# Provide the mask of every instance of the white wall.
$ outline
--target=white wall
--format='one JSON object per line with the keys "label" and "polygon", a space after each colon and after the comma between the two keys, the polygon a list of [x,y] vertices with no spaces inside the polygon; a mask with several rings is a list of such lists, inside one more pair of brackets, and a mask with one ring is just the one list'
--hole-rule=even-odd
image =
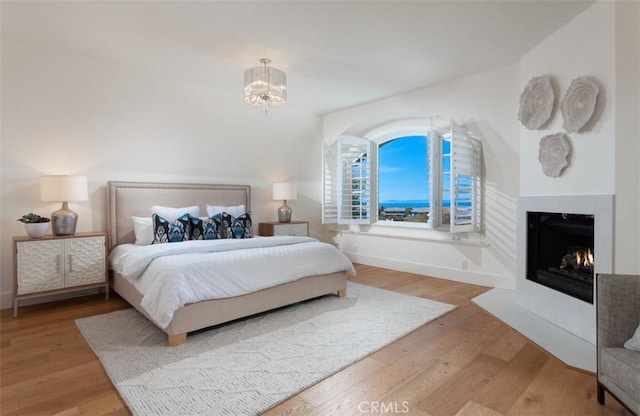
{"label": "white wall", "polygon": [[[525,54],[520,61],[520,91],[532,77],[544,74],[551,75],[555,88],[557,107],[550,125],[545,130],[529,130],[520,125],[520,145],[521,153],[520,176],[520,191],[522,196],[545,195],[613,194],[615,189],[615,92],[615,35],[614,2],[606,2],[593,5]],[[568,134],[572,147],[571,163],[560,178],[553,178],[544,175],[538,160],[539,140],[545,135],[562,132],[563,119],[559,108],[559,104],[572,80],[579,76],[589,76],[596,79],[600,86],[595,114],[587,126],[587,132]]]}
{"label": "white wall", "polygon": [[[111,180],[176,181],[252,184],[254,222],[276,219],[277,202],[270,199],[270,186],[273,181],[292,180],[299,184],[299,200],[291,202],[295,219],[310,219],[312,235],[327,238],[334,226],[320,226],[321,144],[353,126],[390,113],[449,116],[482,138],[486,176],[484,226],[487,234],[483,245],[452,243],[439,233],[416,233],[413,239],[345,232],[334,236],[335,242],[355,260],[359,262],[481,284],[514,288],[516,271],[516,204],[518,195],[581,194],[616,193],[614,272],[640,273],[640,220],[638,214],[640,186],[640,156],[639,3],[631,1],[596,3],[512,65],[320,117],[300,112],[288,105],[266,116],[247,107],[238,96],[222,96],[209,85],[198,84],[100,59],[3,37],[1,48],[2,119],[0,158],[0,306],[9,308],[13,267],[11,236],[25,234],[17,218],[30,211],[48,214],[59,206],[39,201],[39,175],[60,173],[83,174],[89,177],[90,201],[70,204],[80,215],[78,231],[106,230],[106,181]],[[553,74],[560,99],[572,79],[580,75],[594,75],[601,83],[600,106],[590,132],[571,136],[575,151],[571,167],[561,179],[544,177],[537,161],[537,146],[541,135],[561,130],[562,119],[557,112],[548,130],[535,133],[522,128],[517,120],[519,94],[532,75]],[[467,261],[468,270],[462,270],[462,261]],[[378,235],[390,232],[375,228]]]}
{"label": "white wall", "polygon": [[[594,4],[525,54],[520,61],[521,70],[520,89],[524,88],[530,77],[543,74],[551,75],[555,83],[558,101],[562,99],[572,80],[579,76],[593,76],[601,86],[594,117],[588,122],[584,132],[568,134],[573,148],[570,166],[559,178],[551,178],[544,175],[537,160],[539,139],[545,135],[564,131],[562,127],[563,119],[559,109],[545,131],[533,131],[520,127],[520,146],[521,150],[520,181],[521,196],[541,197],[522,199],[520,229],[516,302],[521,305],[593,344],[596,342],[596,305],[577,300],[526,279],[526,240],[525,213],[528,207],[536,207],[531,211],[547,210],[555,212],[591,213],[595,215],[595,273],[629,273],[640,274],[640,226],[638,214],[640,187],[639,159],[640,126],[639,122],[640,72],[640,3],[602,1]],[[613,216],[611,202],[610,195],[614,195]]]}
{"label": "white wall", "polygon": [[10,307],[13,266],[11,236],[24,235],[23,225],[15,220],[25,213],[36,212],[47,216],[60,205],[40,202],[39,176],[43,174],[80,174],[88,176],[90,201],[69,204],[79,215],[78,231],[106,231],[106,184],[108,180],[234,183],[253,185],[252,206],[254,222],[276,220],[276,208],[282,203],[271,199],[271,182],[289,180],[298,182],[299,198],[291,203],[294,219],[311,220],[311,235],[322,236],[320,222],[321,127],[318,115],[297,112],[294,106],[285,106],[266,115],[243,104],[241,94],[241,74],[238,75],[238,94],[231,97],[220,96],[211,85],[199,85],[184,79],[176,79],[91,57],[8,38],[2,38],[2,82],[1,135],[0,289],[2,308]]}
{"label": "white wall", "polygon": [[[516,199],[518,195],[519,151],[517,111],[519,80],[517,66],[513,65],[419,90],[324,116],[323,137],[328,143],[343,132],[391,114],[438,115],[450,117],[482,141],[484,157],[485,185],[485,202],[484,225],[487,234],[482,244],[451,242],[448,235],[432,231],[413,232],[413,239],[390,235],[394,231],[388,227],[373,226],[366,233],[344,230],[334,236],[335,241],[354,261],[373,265],[480,284],[511,288],[515,288],[515,241]],[[336,229],[336,225],[326,225],[330,229]],[[465,260],[468,268],[462,269]]]}
{"label": "white wall", "polygon": [[640,68],[639,3],[631,1],[614,2],[602,1],[594,4],[525,54],[520,61],[520,90],[534,76],[545,74],[552,75],[556,89],[556,96],[559,103],[573,79],[579,76],[592,76],[598,81],[600,88],[596,109],[584,132],[568,134],[572,145],[571,163],[560,178],[551,178],[544,175],[538,161],[539,139],[545,135],[564,131],[562,127],[563,120],[559,107],[546,130],[529,130],[520,126],[520,191],[522,196],[547,195],[584,195],[615,194],[614,243],[614,273],[640,273],[640,220],[637,214],[640,190],[639,152],[640,142]]}
{"label": "white wall", "polygon": [[[516,205],[518,196],[548,195],[615,194],[614,273],[640,273],[640,220],[637,214],[640,189],[640,127],[638,115],[640,111],[639,6],[635,1],[602,2],[593,5],[529,51],[514,65],[408,93],[327,115],[323,118],[323,140],[330,142],[341,133],[393,114],[445,115],[464,125],[482,138],[485,168],[485,246],[436,241],[447,237],[433,232],[413,232],[413,238],[398,237],[398,233],[378,227],[362,230],[355,227],[341,231],[333,238],[353,260],[368,264],[481,284],[514,288],[516,276]],[[585,133],[570,135],[573,148],[571,164],[561,178],[549,178],[543,174],[538,161],[539,139],[545,135],[563,131],[559,103],[571,80],[582,75],[596,77],[601,87],[595,114]],[[528,131],[517,120],[519,95],[531,77],[544,74],[553,76],[557,100],[554,116],[543,131]],[[469,270],[461,270],[466,259]]]}
{"label": "white wall", "polygon": [[640,274],[640,217],[639,213],[640,203],[640,2],[635,1],[616,2],[616,25],[615,32],[616,40],[615,51],[616,73],[615,99],[616,105],[615,185],[616,202],[615,207],[615,223],[614,234],[615,238],[614,269],[615,273],[632,274]]}

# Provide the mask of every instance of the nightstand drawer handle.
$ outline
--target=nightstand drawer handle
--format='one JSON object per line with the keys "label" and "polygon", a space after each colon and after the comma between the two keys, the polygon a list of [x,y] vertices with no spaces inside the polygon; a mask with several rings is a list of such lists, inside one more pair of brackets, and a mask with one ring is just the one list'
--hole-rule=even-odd
{"label": "nightstand drawer handle", "polygon": [[69,253],[68,258],[69,272],[72,272],[73,271],[72,264],[72,255],[70,254]]}

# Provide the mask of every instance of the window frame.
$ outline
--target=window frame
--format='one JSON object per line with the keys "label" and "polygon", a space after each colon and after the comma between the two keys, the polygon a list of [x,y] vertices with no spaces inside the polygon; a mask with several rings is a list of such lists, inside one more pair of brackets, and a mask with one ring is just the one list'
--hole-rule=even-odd
{"label": "window frame", "polygon": [[[421,119],[404,120],[387,123],[372,130],[361,136],[340,135],[331,144],[323,143],[323,223],[374,225],[402,228],[414,228],[448,232],[452,234],[467,232],[481,233],[481,200],[482,176],[481,167],[481,143],[463,132],[463,130],[446,118],[434,116]],[[430,176],[428,193],[430,204],[429,220],[425,223],[406,223],[378,219],[379,200],[378,177],[378,152],[380,145],[392,140],[411,136],[427,136],[427,158]],[[350,175],[345,175],[339,162],[346,160],[340,151],[346,143],[355,143],[367,153],[369,175],[364,186],[370,193],[364,198],[368,203],[368,216],[358,218],[346,215],[353,210],[353,205],[345,201],[344,195],[351,195],[350,191],[344,189]],[[444,136],[449,136],[451,141],[450,181],[449,188],[451,189],[450,224],[443,224],[442,219],[443,174],[442,165],[442,141]],[[470,210],[459,209],[459,200],[453,193],[456,188],[456,175],[471,175],[471,187],[467,187]],[[469,211],[470,215],[463,218],[457,214]],[[334,201],[337,207],[331,205]]]}

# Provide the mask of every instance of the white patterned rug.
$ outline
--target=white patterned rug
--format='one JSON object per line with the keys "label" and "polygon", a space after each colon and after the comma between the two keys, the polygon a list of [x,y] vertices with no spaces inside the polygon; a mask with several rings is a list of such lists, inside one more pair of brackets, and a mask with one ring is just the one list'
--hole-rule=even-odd
{"label": "white patterned rug", "polygon": [[80,331],[101,361],[109,376],[129,408],[136,415],[207,415],[256,414],[269,408],[389,344],[456,307],[451,305],[348,282],[348,297],[327,296],[189,335],[185,344],[177,347],[168,347],[166,334],[133,309],[129,309],[77,320]]}

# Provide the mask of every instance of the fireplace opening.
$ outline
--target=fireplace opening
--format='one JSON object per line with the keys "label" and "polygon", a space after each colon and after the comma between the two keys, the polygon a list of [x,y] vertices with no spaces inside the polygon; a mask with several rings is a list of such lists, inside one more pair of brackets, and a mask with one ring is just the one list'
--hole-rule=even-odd
{"label": "fireplace opening", "polygon": [[539,212],[527,212],[527,279],[543,285],[589,303],[593,304],[594,264],[595,260],[594,245],[594,215]]}

